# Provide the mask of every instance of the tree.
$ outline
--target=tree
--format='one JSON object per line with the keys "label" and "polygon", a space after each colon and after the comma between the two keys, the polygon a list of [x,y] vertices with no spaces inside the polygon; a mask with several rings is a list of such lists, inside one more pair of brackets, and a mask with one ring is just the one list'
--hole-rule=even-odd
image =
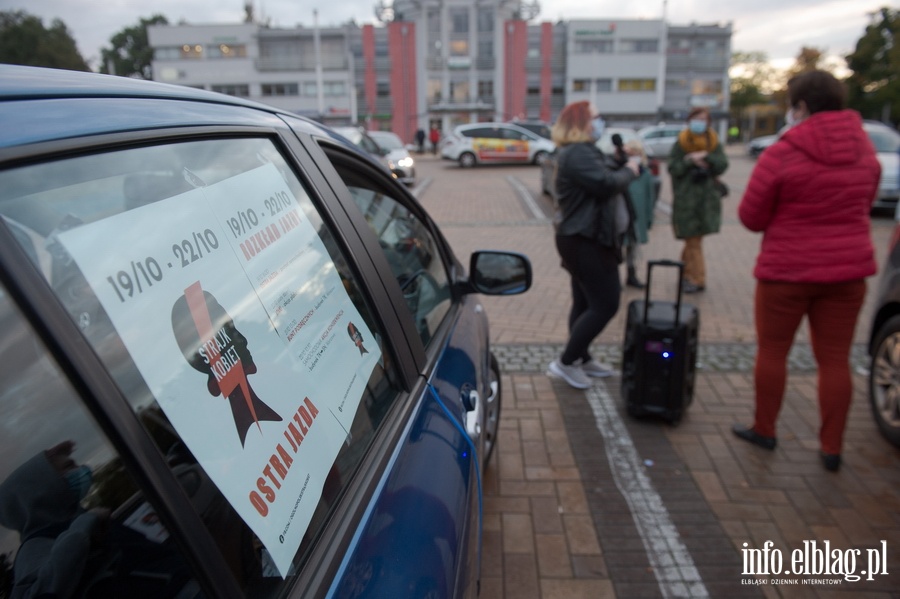
{"label": "tree", "polygon": [[2,11],[0,15],[0,63],[45,67],[83,71],[90,71],[89,66],[78,51],[77,46],[64,23],[58,19],[53,20],[49,29],[45,28],[42,20],[23,11]]}
{"label": "tree", "polygon": [[858,41],[854,52],[847,56],[848,67],[852,72],[846,83],[848,91],[848,105],[857,110],[865,117],[898,123],[900,119],[900,10],[885,7],[871,15],[872,19],[863,36]]}
{"label": "tree", "polygon": [[775,79],[775,70],[769,62],[766,52],[736,52],[732,54],[731,65],[729,70],[730,80],[730,100],[731,122],[736,125],[745,133],[745,137],[752,135],[757,126],[755,106],[769,103]]}
{"label": "tree", "polygon": [[123,29],[110,38],[111,48],[101,48],[101,59],[100,72],[122,76],[146,79],[152,79],[152,66],[153,52],[148,40],[147,27],[151,25],[168,25],[168,20],[162,15],[157,14],[149,18],[141,18],[137,25]]}

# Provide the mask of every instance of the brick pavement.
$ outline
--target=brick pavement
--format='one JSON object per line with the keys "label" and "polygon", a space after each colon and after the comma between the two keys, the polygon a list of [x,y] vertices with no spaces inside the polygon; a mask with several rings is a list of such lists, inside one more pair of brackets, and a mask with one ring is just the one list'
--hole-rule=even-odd
{"label": "brick pavement", "polygon": [[[841,473],[825,473],[817,459],[816,377],[805,328],[798,333],[775,452],[766,452],[735,439],[729,432],[732,423],[747,421],[752,415],[753,289],[752,268],[760,238],[739,225],[734,212],[753,162],[731,147],[732,166],[726,177],[733,195],[726,199],[723,232],[704,241],[709,273],[708,292],[688,298],[701,312],[701,347],[695,399],[679,427],[625,417],[615,376],[584,393],[547,378],[542,372],[565,338],[569,292],[567,278],[558,264],[549,221],[535,207],[549,214],[548,200],[541,197],[537,167],[487,167],[464,171],[449,162],[418,156],[418,179],[427,182],[419,196],[463,261],[477,248],[508,249],[528,254],[534,267],[535,287],[520,297],[482,299],[491,320],[491,338],[504,369],[502,428],[494,460],[484,473],[485,509],[482,597],[526,599],[633,597],[900,597],[900,452],[879,437],[867,404],[864,347],[871,309],[869,296],[857,329],[853,360],[858,372]],[[770,540],[789,568],[791,551],[813,541],[844,552],[874,550],[886,543],[888,574],[855,583],[835,576],[743,576],[742,548],[761,549]],[[681,250],[662,211],[643,256],[677,258]],[[595,345],[595,353],[617,363],[625,325],[622,309]],[[887,218],[873,218],[873,236],[881,263],[893,224]],[[842,581],[836,585],[775,585],[775,578],[801,583],[818,577]],[[674,292],[675,280],[661,275],[653,286],[654,296]],[[671,192],[664,178],[661,200],[664,206]],[[625,290],[622,305],[641,293]],[[741,583],[755,580],[768,583],[757,587]]]}

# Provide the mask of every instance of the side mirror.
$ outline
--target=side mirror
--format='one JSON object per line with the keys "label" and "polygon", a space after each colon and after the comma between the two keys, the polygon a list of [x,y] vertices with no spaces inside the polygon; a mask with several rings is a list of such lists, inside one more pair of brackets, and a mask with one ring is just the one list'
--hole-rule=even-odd
{"label": "side mirror", "polygon": [[469,280],[462,290],[466,293],[476,292],[488,295],[514,295],[523,293],[531,287],[532,281],[532,269],[528,257],[519,253],[496,251],[477,251],[470,257]]}

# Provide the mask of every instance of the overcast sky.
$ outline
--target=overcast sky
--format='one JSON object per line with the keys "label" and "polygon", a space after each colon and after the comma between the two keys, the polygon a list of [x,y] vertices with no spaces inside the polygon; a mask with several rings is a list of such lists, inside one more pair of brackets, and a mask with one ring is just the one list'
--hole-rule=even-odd
{"label": "overcast sky", "polygon": [[[660,18],[664,12],[670,24],[709,23],[732,24],[734,30],[732,49],[736,51],[764,51],[776,66],[789,66],[803,45],[814,47],[833,55],[844,55],[853,51],[869,20],[868,14],[884,6],[899,7],[897,0],[540,0],[541,10],[534,22],[579,19],[609,19]],[[155,14],[163,14],[172,24],[183,21],[193,24],[234,23],[243,21],[245,0],[154,0],[145,3],[132,0],[0,0],[0,10],[22,10],[43,20],[48,28],[55,17],[63,21],[74,38],[83,56],[96,71],[101,48],[110,46],[109,39],[119,31]],[[256,14],[267,17],[273,26],[289,28],[300,24],[307,27],[314,26],[313,10],[318,9],[318,24],[322,26],[342,24],[352,19],[361,24],[376,22],[374,6],[379,0],[254,0]]]}

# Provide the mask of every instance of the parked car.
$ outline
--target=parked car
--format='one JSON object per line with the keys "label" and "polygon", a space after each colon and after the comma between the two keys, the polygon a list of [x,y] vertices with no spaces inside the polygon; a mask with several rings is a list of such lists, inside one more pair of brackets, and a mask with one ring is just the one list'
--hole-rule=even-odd
{"label": "parked car", "polygon": [[869,325],[868,351],[870,358],[868,389],[873,416],[883,436],[894,445],[900,447],[900,204],[895,211],[895,227],[890,242],[889,252],[879,275],[876,291],[872,319]]}
{"label": "parked car", "polygon": [[874,209],[887,209],[893,211],[898,205],[900,198],[900,134],[894,128],[877,121],[865,121],[863,126],[874,146],[882,169],[878,195],[873,206]]}
{"label": "parked car", "polygon": [[646,152],[650,155],[663,160],[667,159],[671,152],[672,147],[677,140],[678,135],[686,126],[685,122],[678,124],[663,124],[647,127],[638,130],[638,134],[643,142]]}
{"label": "parked car", "polygon": [[389,168],[402,183],[411,186],[415,184],[415,167],[414,160],[406,146],[403,143],[400,137],[394,133],[389,131],[368,131],[369,135],[377,144],[389,163]]}
{"label": "parked car", "polygon": [[761,153],[779,139],[779,134],[772,134],[757,137],[750,140],[747,144],[747,153],[753,158],[758,158]]}
{"label": "parked car", "polygon": [[[607,127],[601,137],[596,143],[597,147],[605,154],[612,155],[616,149],[613,143],[613,136],[618,135],[621,139],[623,145],[634,139],[640,139],[634,129],[614,127]],[[555,202],[557,198],[555,188],[556,164],[556,153],[554,152],[540,165],[541,171],[540,175],[541,189],[542,194],[548,195]],[[661,186],[660,171],[660,160],[648,155],[648,166],[654,179],[655,194],[658,199]]]}
{"label": "parked car", "polygon": [[19,592],[109,597],[473,597],[477,594],[481,536],[480,475],[496,444],[501,404],[500,372],[489,348],[488,322],[475,294],[512,295],[531,286],[530,261],[519,253],[476,251],[465,269],[423,207],[370,156],[322,125],[273,107],[200,90],[90,73],[0,65],[0,321],[5,322],[0,353],[0,404],[5,415],[0,444],[0,533],[3,575]]}
{"label": "parked car", "polygon": [[441,158],[457,161],[461,167],[471,167],[478,164],[495,163],[518,163],[539,164],[545,160],[555,147],[551,141],[511,123],[474,123],[456,126],[441,142]]}

